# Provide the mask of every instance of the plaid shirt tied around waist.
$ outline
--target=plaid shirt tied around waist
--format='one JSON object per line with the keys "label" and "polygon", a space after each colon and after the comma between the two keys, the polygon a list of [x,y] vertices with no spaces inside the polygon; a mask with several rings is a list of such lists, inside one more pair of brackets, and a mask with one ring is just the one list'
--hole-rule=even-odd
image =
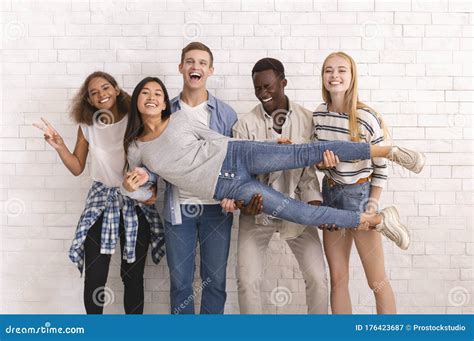
{"label": "plaid shirt tied around waist", "polygon": [[122,257],[129,263],[133,263],[136,257],[135,251],[138,229],[138,220],[135,208],[137,204],[141,209],[150,225],[151,237],[152,258],[154,263],[158,264],[165,253],[164,248],[164,230],[158,213],[154,205],[145,205],[125,196],[120,193],[119,187],[108,187],[99,182],[94,181],[86,200],[86,205],[80,218],[72,244],[69,253],[69,257],[76,265],[82,274],[84,263],[84,244],[88,231],[101,215],[103,212],[103,219],[101,233],[101,237],[100,254],[113,254],[119,237],[120,211],[120,202],[123,203],[122,211],[125,228],[125,243]]}

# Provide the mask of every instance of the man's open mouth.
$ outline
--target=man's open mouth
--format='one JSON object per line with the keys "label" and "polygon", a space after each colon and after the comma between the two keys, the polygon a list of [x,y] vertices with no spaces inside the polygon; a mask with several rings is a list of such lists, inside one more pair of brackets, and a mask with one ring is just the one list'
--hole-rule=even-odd
{"label": "man's open mouth", "polygon": [[189,74],[189,75],[191,79],[192,80],[199,81],[202,77],[202,75],[196,72],[193,72]]}

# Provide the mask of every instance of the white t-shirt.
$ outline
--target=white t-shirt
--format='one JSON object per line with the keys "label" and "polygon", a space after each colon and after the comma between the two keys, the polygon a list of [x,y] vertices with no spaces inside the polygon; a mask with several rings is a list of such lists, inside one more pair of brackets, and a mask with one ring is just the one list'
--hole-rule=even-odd
{"label": "white t-shirt", "polygon": [[123,144],[123,140],[128,121],[128,115],[125,115],[120,121],[110,124],[94,124],[90,126],[85,124],[80,124],[83,133],[89,144],[90,165],[90,169],[91,176],[94,181],[98,181],[109,187],[120,187],[123,180],[123,169],[125,162],[125,158]]}
{"label": "white t-shirt", "polygon": [[[187,114],[187,116],[198,122],[202,123],[209,127],[210,121],[210,111],[208,110],[207,101],[201,103],[194,107],[190,106],[181,100],[180,101],[181,111],[185,111]],[[216,204],[220,202],[218,201],[207,199],[203,199],[196,196],[185,190],[180,188],[179,191],[179,200],[180,204],[198,204],[196,205]]]}
{"label": "white t-shirt", "polygon": [[181,111],[185,111],[189,114],[187,115],[191,117],[196,121],[204,124],[209,127],[210,121],[210,112],[207,105],[208,103],[209,102],[205,101],[201,103],[196,106],[192,107],[187,104],[181,100],[180,101]]}

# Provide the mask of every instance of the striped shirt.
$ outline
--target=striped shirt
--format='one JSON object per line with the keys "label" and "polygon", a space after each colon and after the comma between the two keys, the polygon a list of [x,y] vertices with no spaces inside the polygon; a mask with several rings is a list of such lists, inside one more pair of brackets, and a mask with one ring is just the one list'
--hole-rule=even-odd
{"label": "striped shirt", "polygon": [[[364,160],[340,162],[334,169],[324,170],[325,174],[331,178],[336,182],[342,184],[355,184],[359,179],[371,177],[371,185],[379,187],[385,187],[388,173],[386,158],[374,158],[371,160]],[[313,115],[314,129],[315,139],[319,141],[331,141],[335,140],[346,141],[350,141],[349,124],[349,118],[347,113],[329,112],[327,103],[322,103],[316,109]],[[369,143],[372,145],[384,145],[384,135],[380,120],[376,113],[367,108],[357,110],[358,131],[361,142]]]}

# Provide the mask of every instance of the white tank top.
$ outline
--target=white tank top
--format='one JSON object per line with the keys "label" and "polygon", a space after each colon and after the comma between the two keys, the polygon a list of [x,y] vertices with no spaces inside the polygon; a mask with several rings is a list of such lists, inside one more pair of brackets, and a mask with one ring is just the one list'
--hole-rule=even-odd
{"label": "white tank top", "polygon": [[109,187],[119,187],[123,179],[123,170],[125,159],[123,144],[123,140],[128,120],[128,115],[125,115],[120,121],[112,124],[94,124],[90,126],[85,124],[80,124],[83,133],[89,144],[90,166],[90,173],[93,180],[98,181]]}

